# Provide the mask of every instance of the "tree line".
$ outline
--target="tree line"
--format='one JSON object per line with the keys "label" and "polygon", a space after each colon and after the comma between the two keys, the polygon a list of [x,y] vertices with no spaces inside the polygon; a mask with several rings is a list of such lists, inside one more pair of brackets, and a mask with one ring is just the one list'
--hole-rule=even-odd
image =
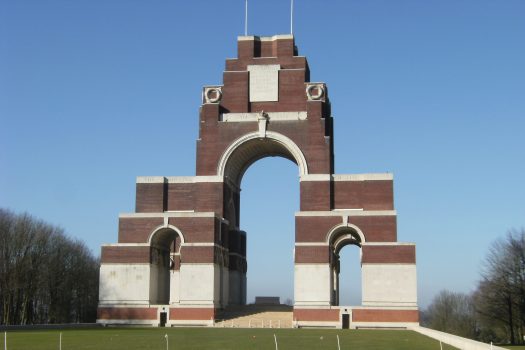
{"label": "tree line", "polygon": [[98,297],[99,259],[93,255],[83,242],[69,238],[61,228],[37,219],[28,214],[16,214],[8,210],[0,208],[0,323],[6,325],[94,322],[96,318],[96,312]]}
{"label": "tree line", "polygon": [[481,278],[475,290],[471,294],[457,293],[444,290],[437,295],[431,304],[422,314],[422,324],[431,328],[481,341],[517,344],[523,344],[525,332],[525,229],[511,231],[504,237],[497,240],[492,246],[483,262]]}

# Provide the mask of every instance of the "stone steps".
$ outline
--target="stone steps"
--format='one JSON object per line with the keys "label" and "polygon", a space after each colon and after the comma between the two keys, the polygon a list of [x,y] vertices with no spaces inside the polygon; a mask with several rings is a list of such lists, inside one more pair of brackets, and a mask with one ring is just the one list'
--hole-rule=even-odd
{"label": "stone steps", "polygon": [[283,306],[262,307],[260,306],[254,307],[246,306],[248,307],[225,310],[219,313],[215,323],[215,327],[240,328],[293,328],[293,313],[291,307]]}

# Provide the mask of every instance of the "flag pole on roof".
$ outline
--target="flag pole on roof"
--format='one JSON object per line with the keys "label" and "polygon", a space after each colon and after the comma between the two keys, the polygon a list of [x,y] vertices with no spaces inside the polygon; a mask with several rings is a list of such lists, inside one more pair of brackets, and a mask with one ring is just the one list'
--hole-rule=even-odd
{"label": "flag pole on roof", "polygon": [[244,33],[246,37],[248,34],[248,0],[245,0],[245,33]]}
{"label": "flag pole on roof", "polygon": [[290,32],[293,36],[293,20],[294,4],[294,0],[291,0],[291,5],[290,22]]}

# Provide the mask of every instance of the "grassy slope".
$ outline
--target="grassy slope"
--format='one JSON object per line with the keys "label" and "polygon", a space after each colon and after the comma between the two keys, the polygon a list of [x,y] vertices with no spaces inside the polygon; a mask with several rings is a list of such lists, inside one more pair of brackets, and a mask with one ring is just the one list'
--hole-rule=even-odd
{"label": "grassy slope", "polygon": [[[63,330],[62,350],[75,349],[119,350],[166,349],[164,334],[168,334],[170,350],[196,349],[275,349],[273,334],[276,334],[280,350],[299,349],[337,349],[337,333],[341,342],[341,349],[363,349],[367,350],[384,349],[416,349],[421,350],[430,349],[439,350],[439,342],[410,331],[368,330],[312,330],[256,329],[230,329],[162,328],[143,329],[137,328],[108,328],[92,330]],[[37,350],[58,349],[59,330],[51,331],[20,331],[8,333],[8,350],[14,350],[30,349]],[[455,349],[444,345],[443,350]]]}

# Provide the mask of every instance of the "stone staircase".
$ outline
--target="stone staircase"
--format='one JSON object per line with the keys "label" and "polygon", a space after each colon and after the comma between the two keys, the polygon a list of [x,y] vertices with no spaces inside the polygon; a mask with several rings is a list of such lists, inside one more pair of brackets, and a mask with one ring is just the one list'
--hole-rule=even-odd
{"label": "stone staircase", "polygon": [[283,305],[257,305],[251,304],[244,306],[233,306],[219,312],[215,321],[215,327],[236,328],[293,328],[293,309],[291,306]]}

